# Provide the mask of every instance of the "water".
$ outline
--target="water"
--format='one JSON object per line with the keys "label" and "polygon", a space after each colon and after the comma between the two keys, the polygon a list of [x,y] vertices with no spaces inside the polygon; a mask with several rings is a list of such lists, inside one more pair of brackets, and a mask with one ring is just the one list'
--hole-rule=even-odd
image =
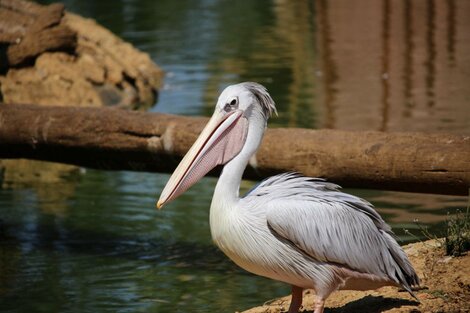
{"label": "water", "polygon": [[[137,312],[204,312],[233,311],[237,308],[245,308],[287,291],[283,285],[249,275],[232,264],[211,244],[208,223],[208,206],[216,179],[207,179],[184,195],[177,203],[160,212],[153,209],[158,190],[162,190],[165,177],[147,173],[87,171],[68,189],[62,184],[51,184],[38,186],[33,190],[4,189],[0,191],[1,222],[0,271],[0,307],[2,312],[40,312],[44,311],[79,312]],[[51,199],[48,195],[53,193],[62,195]]]}
{"label": "water", "polygon": [[[288,126],[293,127],[442,132],[470,134],[469,111],[470,89],[468,85],[470,73],[469,2],[465,1],[305,1],[154,1],[148,0],[94,1],[63,1],[69,10],[95,19],[151,56],[166,72],[165,84],[155,111],[191,115],[210,115],[219,90],[225,85],[239,81],[252,80],[265,83],[278,105],[279,117],[270,121],[270,127]],[[249,274],[239,269],[217,250],[211,242],[208,223],[208,209],[215,182],[214,178],[206,178],[160,212],[154,209],[155,202],[169,175],[163,174],[83,170],[60,178],[35,173],[21,183],[12,183],[5,178],[0,193],[0,312],[231,312],[248,308],[289,292],[289,286]],[[406,234],[403,229],[409,229],[419,238],[424,238],[413,220],[417,219],[433,232],[440,233],[447,214],[466,207],[467,198],[364,190],[347,190],[371,201],[404,242],[416,241],[416,237]],[[243,189],[247,190],[252,182],[244,182]]]}

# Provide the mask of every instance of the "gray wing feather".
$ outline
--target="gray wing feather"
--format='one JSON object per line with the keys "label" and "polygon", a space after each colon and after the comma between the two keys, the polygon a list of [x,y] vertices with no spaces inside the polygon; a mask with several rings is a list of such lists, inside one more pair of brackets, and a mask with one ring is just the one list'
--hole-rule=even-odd
{"label": "gray wing feather", "polygon": [[312,200],[322,203],[340,202],[345,205],[353,208],[365,214],[372,219],[377,228],[381,229],[393,235],[390,227],[375,210],[372,205],[367,201],[358,197],[338,191],[342,188],[335,184],[327,182],[323,179],[306,177],[294,172],[290,172],[274,176],[269,178],[257,185],[255,190],[251,190],[250,192],[256,191],[255,196],[266,194],[270,194],[277,199],[291,199],[295,200],[301,198]]}
{"label": "gray wing feather", "polygon": [[419,284],[418,279],[404,252],[394,239],[391,229],[374,209],[370,203],[355,196],[340,192],[338,186],[319,179],[312,179],[293,173],[288,173],[272,177],[263,182],[246,197],[246,201],[255,201],[259,197],[265,198],[266,214],[268,225],[276,234],[291,242],[307,254],[317,260],[340,264],[361,272],[374,274],[382,277],[386,276],[395,281],[411,292],[410,286]]}

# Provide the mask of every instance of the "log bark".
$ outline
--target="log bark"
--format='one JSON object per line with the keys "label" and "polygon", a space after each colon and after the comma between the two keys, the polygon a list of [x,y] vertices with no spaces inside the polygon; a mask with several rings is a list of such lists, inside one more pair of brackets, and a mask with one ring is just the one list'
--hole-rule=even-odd
{"label": "log bark", "polygon": [[[461,135],[411,133],[353,132],[333,130],[286,129],[268,129],[258,153],[251,161],[244,178],[258,179],[284,171],[298,171],[308,176],[322,177],[346,187],[367,188],[458,195],[468,195],[470,184],[470,137]],[[172,172],[182,157],[196,139],[206,122],[206,118],[177,116],[164,114],[127,111],[110,108],[48,107],[29,105],[4,105],[0,106],[0,158],[23,158],[52,161],[108,170],[122,170]]]}

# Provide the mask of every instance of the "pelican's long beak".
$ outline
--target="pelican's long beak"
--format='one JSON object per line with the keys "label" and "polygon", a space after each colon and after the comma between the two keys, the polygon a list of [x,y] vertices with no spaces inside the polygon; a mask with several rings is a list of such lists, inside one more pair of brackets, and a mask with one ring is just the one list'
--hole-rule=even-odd
{"label": "pelican's long beak", "polygon": [[159,210],[163,205],[179,196],[217,165],[227,163],[240,152],[244,144],[248,130],[248,121],[243,115],[243,110],[236,110],[228,113],[224,111],[220,112],[216,111],[196,141],[184,157],[170,178],[161,194],[156,206]]}

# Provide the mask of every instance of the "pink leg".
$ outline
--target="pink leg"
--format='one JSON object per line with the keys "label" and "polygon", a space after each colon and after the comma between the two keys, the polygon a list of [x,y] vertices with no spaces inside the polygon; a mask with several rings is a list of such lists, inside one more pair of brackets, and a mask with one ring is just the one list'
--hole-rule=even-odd
{"label": "pink leg", "polygon": [[292,285],[292,296],[291,303],[289,307],[288,313],[298,313],[299,311],[300,306],[302,305],[303,295],[303,289],[300,287],[299,287]]}
{"label": "pink leg", "polygon": [[324,311],[324,309],[325,299],[317,296],[316,295],[315,300],[314,313],[323,313]]}

